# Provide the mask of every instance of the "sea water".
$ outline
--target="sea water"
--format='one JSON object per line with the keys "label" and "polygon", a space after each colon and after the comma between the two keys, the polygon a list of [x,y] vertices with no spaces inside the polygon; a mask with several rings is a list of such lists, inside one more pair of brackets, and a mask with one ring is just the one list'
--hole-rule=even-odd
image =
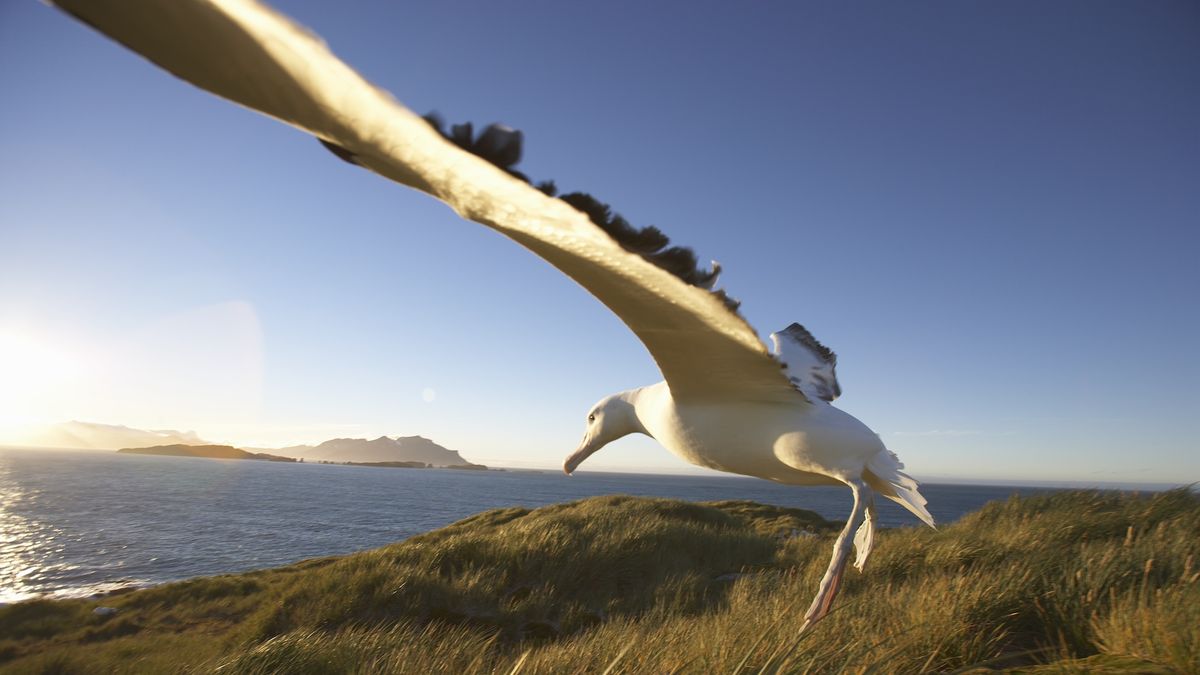
{"label": "sea water", "polygon": [[[492,508],[515,506],[534,507],[596,495],[623,494],[677,498],[695,501],[741,499],[812,510],[829,519],[844,520],[852,505],[849,489],[842,487],[790,487],[756,479],[720,476],[676,476],[579,472],[569,477],[557,472],[402,469],[118,454],[114,452],[16,449],[0,449],[0,604],[39,596],[76,597],[194,577],[283,565],[309,558],[345,554],[395,542]],[[950,522],[992,500],[1051,490],[1040,488],[924,484],[922,490],[937,521]],[[915,517],[884,499],[879,519],[884,527],[920,524]]]}

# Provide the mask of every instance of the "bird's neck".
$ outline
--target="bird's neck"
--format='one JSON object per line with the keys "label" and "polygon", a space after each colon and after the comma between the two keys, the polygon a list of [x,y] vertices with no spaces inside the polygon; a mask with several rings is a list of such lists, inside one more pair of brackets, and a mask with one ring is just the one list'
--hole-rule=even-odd
{"label": "bird's neck", "polygon": [[625,391],[619,394],[620,398],[630,404],[630,418],[626,423],[631,427],[631,431],[653,437],[652,433],[648,430],[645,420],[651,417],[661,407],[664,392],[668,392],[665,382]]}

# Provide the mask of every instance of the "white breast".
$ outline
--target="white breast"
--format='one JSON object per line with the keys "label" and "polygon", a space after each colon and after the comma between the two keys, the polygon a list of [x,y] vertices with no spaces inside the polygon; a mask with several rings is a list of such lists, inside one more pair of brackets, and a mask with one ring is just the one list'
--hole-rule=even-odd
{"label": "white breast", "polygon": [[667,449],[690,463],[722,471],[760,477],[788,484],[838,484],[837,478],[859,474],[869,459],[883,448],[877,436],[854,417],[829,405],[791,405],[776,403],[715,402],[711,403],[675,403],[665,383],[651,388],[645,402],[638,405],[638,414],[649,433]]}

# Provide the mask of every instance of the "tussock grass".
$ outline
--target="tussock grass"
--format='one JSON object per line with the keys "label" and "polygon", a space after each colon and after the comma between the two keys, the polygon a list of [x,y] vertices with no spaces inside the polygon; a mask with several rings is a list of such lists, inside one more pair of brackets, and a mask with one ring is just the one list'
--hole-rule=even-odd
{"label": "tussock grass", "polygon": [[[996,502],[939,531],[910,528],[883,531],[865,574],[850,572],[835,612],[801,637],[796,632],[827,562],[835,527],[809,512],[741,502],[697,503],[616,496],[596,498],[537,509],[501,509],[480,514],[448,527],[373,551],[246,574],[197,579],[92,601],[27,602],[0,609],[0,669],[13,672],[428,673],[622,673],[987,672],[1012,668],[1045,672],[1200,672],[1200,499],[1185,489],[1149,496],[1080,491]],[[91,613],[99,605],[118,608],[110,617]]]}

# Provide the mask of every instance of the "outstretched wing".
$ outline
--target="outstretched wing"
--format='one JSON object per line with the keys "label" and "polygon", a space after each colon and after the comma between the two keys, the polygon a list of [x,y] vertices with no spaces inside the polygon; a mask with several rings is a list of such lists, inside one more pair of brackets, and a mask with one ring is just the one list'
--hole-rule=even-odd
{"label": "outstretched wing", "polygon": [[253,0],[53,0],[56,5],[92,27],[188,82],[314,135],[343,158],[386,177],[438,197],[463,217],[493,228],[534,252],[585,287],[631,328],[656,360],[676,399],[731,399],[796,402],[803,399],[747,322],[723,302],[724,296],[686,282],[621,244],[566,201],[552,198],[447,141],[425,122],[334,56],[319,39],[277,12]]}
{"label": "outstretched wing", "polygon": [[789,380],[811,400],[819,399],[830,402],[840,396],[841,390],[836,375],[837,355],[822,344],[806,329],[798,323],[793,323],[789,327],[770,336],[774,346],[775,355],[784,365]]}

